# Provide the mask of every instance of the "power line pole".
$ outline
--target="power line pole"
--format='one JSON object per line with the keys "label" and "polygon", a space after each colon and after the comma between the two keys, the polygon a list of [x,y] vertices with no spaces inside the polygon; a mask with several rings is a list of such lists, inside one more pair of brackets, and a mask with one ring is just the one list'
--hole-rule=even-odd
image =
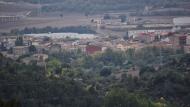
{"label": "power line pole", "polygon": [[162,47],[160,45],[160,63],[161,67],[163,63],[163,58],[162,51]]}
{"label": "power line pole", "polygon": [[[163,65],[163,61],[162,48],[161,43],[160,44],[160,50],[159,48],[160,54],[160,65],[162,66]],[[159,36],[159,37],[160,43],[161,41],[161,36]]]}

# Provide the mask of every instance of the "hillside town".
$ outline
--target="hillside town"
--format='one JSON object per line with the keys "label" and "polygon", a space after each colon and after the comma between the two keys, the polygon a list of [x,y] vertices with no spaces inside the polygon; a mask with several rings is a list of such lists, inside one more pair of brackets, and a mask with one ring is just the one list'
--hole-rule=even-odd
{"label": "hillside town", "polygon": [[[86,54],[90,55],[103,52],[107,49],[111,49],[117,51],[126,51],[129,49],[139,50],[145,47],[149,47],[151,46],[163,48],[171,48],[177,51],[184,51],[184,53],[190,53],[190,28],[189,30],[190,24],[190,17],[183,17],[179,18],[173,18],[173,23],[167,24],[154,24],[152,23],[148,24],[144,24],[139,28],[138,26],[126,29],[126,33],[124,36],[116,35],[116,38],[111,37],[108,35],[105,36],[100,33],[98,34],[89,34],[67,33],[55,33],[33,34],[27,34],[15,36],[1,36],[0,42],[1,46],[0,48],[2,53],[6,56],[15,60],[22,56],[32,55],[31,57],[27,57],[23,59],[23,63],[29,63],[34,60],[39,61],[44,61],[48,58],[48,54],[52,54],[57,53],[64,51],[77,51],[79,50]],[[132,25],[123,23],[117,19],[106,19],[102,18],[101,20],[96,20],[92,19],[92,26],[96,26],[98,30],[99,29],[105,29],[114,26],[123,28],[123,26],[128,27]],[[129,19],[125,22],[131,23]]]}
{"label": "hillside town", "polygon": [[0,0],[0,107],[190,107],[190,8],[190,0]]}

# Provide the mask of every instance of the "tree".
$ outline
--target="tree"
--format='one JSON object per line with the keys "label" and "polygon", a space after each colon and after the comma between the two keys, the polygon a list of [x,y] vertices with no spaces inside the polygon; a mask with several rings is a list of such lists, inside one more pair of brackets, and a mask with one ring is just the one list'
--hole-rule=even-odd
{"label": "tree", "polygon": [[128,94],[126,91],[119,89],[112,89],[110,92],[109,91],[105,97],[104,103],[104,107],[127,107],[127,102],[128,102],[127,98]]}
{"label": "tree", "polygon": [[50,41],[50,37],[45,37],[44,36],[43,41],[46,42]]}
{"label": "tree", "polygon": [[14,99],[11,100],[6,102],[0,99],[0,107],[21,107],[21,104],[18,100]]}
{"label": "tree", "polygon": [[13,52],[13,48],[11,48],[13,47],[9,48],[7,52],[10,54],[14,53]]}
{"label": "tree", "polygon": [[91,19],[91,23],[94,23],[94,19]]}
{"label": "tree", "polygon": [[89,11],[86,11],[85,14],[86,17],[88,17],[90,13]]}
{"label": "tree", "polygon": [[18,36],[15,42],[15,46],[23,46],[24,45],[23,42],[23,37],[19,36],[19,38]]}
{"label": "tree", "polygon": [[125,22],[126,22],[127,18],[127,16],[125,15],[120,15],[119,18],[120,18],[122,23]]}
{"label": "tree", "polygon": [[29,46],[29,52],[34,53],[37,51],[36,47],[34,45],[30,45],[32,46]]}
{"label": "tree", "polygon": [[26,27],[25,27],[23,31],[21,31],[25,34],[30,34],[31,33],[31,29],[30,29]]}
{"label": "tree", "polygon": [[100,71],[100,76],[102,76],[107,77],[107,76],[111,75],[111,68],[105,67]]}
{"label": "tree", "polygon": [[128,40],[129,39],[129,35],[128,31],[127,31],[123,38],[125,39],[123,40]]}
{"label": "tree", "polygon": [[14,34],[16,35],[20,32],[19,31],[18,29],[14,29],[10,31],[12,33],[10,34]]}
{"label": "tree", "polygon": [[0,100],[0,107],[4,107],[5,106],[5,102],[1,99]]}
{"label": "tree", "polygon": [[102,107],[154,107],[152,102],[151,102],[145,98],[144,98],[132,93],[128,93],[126,90],[118,88],[114,88],[116,89],[113,89],[107,93],[104,99],[104,106]]}
{"label": "tree", "polygon": [[153,73],[157,71],[152,67],[144,66],[140,69],[140,75],[144,75],[142,74],[146,73],[150,74],[152,71]]}
{"label": "tree", "polygon": [[105,14],[104,17],[105,20],[110,19],[111,19],[111,16],[109,14]]}
{"label": "tree", "polygon": [[126,53],[126,57],[130,60],[132,60],[134,58],[135,54],[135,49],[131,48],[127,50]]}
{"label": "tree", "polygon": [[58,60],[54,58],[55,59],[50,60],[47,65],[48,69],[47,67],[47,72],[48,74],[46,75],[51,76],[55,74],[61,74],[62,70],[61,72],[62,68],[61,70],[61,62]]}
{"label": "tree", "polygon": [[0,46],[0,50],[2,51],[6,51],[7,50],[3,42],[2,42]]}
{"label": "tree", "polygon": [[60,14],[60,17],[63,18],[63,14]]}

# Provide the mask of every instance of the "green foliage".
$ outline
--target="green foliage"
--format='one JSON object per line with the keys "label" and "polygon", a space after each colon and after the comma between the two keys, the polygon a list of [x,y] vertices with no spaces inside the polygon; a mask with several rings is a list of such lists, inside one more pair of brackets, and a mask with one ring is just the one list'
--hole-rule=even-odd
{"label": "green foliage", "polygon": [[40,28],[34,28],[36,27],[31,28],[27,28],[27,27],[22,30],[17,30],[17,32],[12,33],[15,34],[24,34],[39,33],[51,33],[49,32],[53,33],[66,32],[70,32],[82,34],[86,33],[95,34],[96,32],[89,27],[83,26],[75,26],[65,27],[59,28],[47,26],[48,27]]}
{"label": "green foliage", "polygon": [[112,72],[110,67],[103,67],[101,71],[100,72],[100,76],[102,76],[106,77],[110,75],[111,75]]}
{"label": "green foliage", "polygon": [[129,35],[127,30],[126,35],[125,34],[123,38],[126,40],[130,39],[129,38]]}
{"label": "green foliage", "polygon": [[114,64],[115,66],[120,65],[122,65],[125,60],[123,53],[121,52],[114,51],[110,49],[107,49],[105,53],[104,53],[99,56],[98,55],[96,59],[99,61],[102,61],[105,66],[108,66]]}
{"label": "green foliage", "polygon": [[37,51],[36,47],[34,45],[30,45],[32,46],[29,46],[29,52],[34,53]]}
{"label": "green foliage", "polygon": [[18,29],[13,29],[9,32],[12,34],[16,34],[17,35],[19,31]]}
{"label": "green foliage", "polygon": [[24,45],[23,42],[23,37],[19,36],[16,40],[15,42],[15,46],[23,46]]}
{"label": "green foliage", "polygon": [[[116,88],[118,89],[113,89],[109,92],[107,94],[105,98],[104,105],[103,107],[162,107],[164,106],[159,106],[164,104],[160,103],[155,103],[149,100],[144,97],[131,93],[129,93],[125,90],[124,89],[120,89]],[[165,106],[164,107],[168,107],[165,103]]]}
{"label": "green foliage", "polygon": [[109,14],[105,14],[104,17],[105,20],[110,19],[111,19],[111,16]]}
{"label": "green foliage", "polygon": [[[2,99],[0,102],[1,107],[22,107],[20,106],[29,107],[35,107],[39,106],[39,104],[43,106],[49,106],[49,107],[53,106],[74,107],[78,106],[79,107],[95,107],[100,106],[97,97],[96,97],[85,90],[83,86],[80,82],[76,82],[72,80],[67,80],[63,78],[57,79],[58,78],[47,77],[44,74],[44,69],[37,67],[39,66],[31,65],[25,65],[17,63],[13,63],[15,62],[6,58],[5,58],[1,55],[0,64],[1,62],[0,69],[0,96]],[[60,62],[55,59],[51,60],[48,65],[54,68],[59,68],[60,66]],[[10,100],[14,98],[18,98],[18,100]]]}
{"label": "green foliage", "polygon": [[126,54],[126,56],[129,61],[134,60],[136,52],[135,53],[135,49],[131,49],[133,48],[129,49],[128,49],[125,54]]}
{"label": "green foliage", "polygon": [[142,67],[140,71],[140,75],[143,75],[143,73],[148,73],[153,72],[153,73],[157,71],[152,67],[150,67],[144,66],[146,67]]}
{"label": "green foliage", "polygon": [[[18,99],[22,105],[28,107],[28,106],[35,107],[39,105],[46,106],[81,107],[157,107],[188,107],[190,96],[190,74],[189,70],[190,62],[190,54],[177,54],[168,49],[162,49],[163,61],[163,65],[159,65],[160,53],[159,48],[153,47],[148,47],[138,51],[133,49],[129,50],[126,52],[115,51],[108,49],[105,53],[101,53],[94,55],[86,55],[79,51],[66,51],[56,54],[50,55],[47,65],[47,69],[39,67],[35,64],[29,65],[25,65],[7,58],[0,54],[0,96],[2,99],[10,100],[14,98]],[[132,72],[134,67],[141,70],[139,77],[128,76],[128,71]],[[158,70],[155,66],[159,66]],[[100,76],[101,72],[103,76]]]}
{"label": "green foliage", "polygon": [[120,18],[122,23],[127,21],[127,16],[125,15],[120,15],[119,18]]}
{"label": "green foliage", "polygon": [[5,102],[7,101],[2,101],[0,98],[0,106],[3,107],[21,107],[21,106],[20,102],[15,99],[13,99],[9,101]]}
{"label": "green foliage", "polygon": [[6,51],[10,54],[14,53],[13,52],[13,48],[12,47],[10,48]]}
{"label": "green foliage", "polygon": [[[148,84],[149,90],[153,90],[152,91],[148,93],[155,97],[164,97],[171,101],[176,101],[179,97],[183,103],[187,103],[186,100],[187,97],[185,97],[183,96],[189,95],[189,91],[187,91],[190,87],[184,84],[189,84],[183,79],[187,78],[188,75],[186,76],[178,71],[172,70],[173,71],[164,70],[158,73],[154,74],[154,76],[147,81],[149,82]],[[155,93],[155,92],[159,92],[160,93]]]}
{"label": "green foliage", "polygon": [[[187,0],[118,0],[120,1],[116,0],[39,0],[2,0],[5,1],[17,2],[21,1],[33,3],[38,4],[36,3],[47,4],[49,5],[44,5],[42,8],[42,10],[47,12],[62,11],[67,11],[72,12],[72,11],[93,13],[98,12],[114,10],[126,10],[131,9],[142,10],[143,12],[144,7],[148,5],[152,6],[163,7],[173,7],[183,1],[189,1]],[[178,14],[182,14],[184,12],[180,13],[178,11]],[[172,12],[169,12],[169,14],[172,14]]]}
{"label": "green foliage", "polygon": [[144,66],[157,64],[155,65],[157,65],[161,63],[167,63],[172,56],[172,55],[176,55],[175,51],[173,51],[173,50],[169,48],[165,48],[151,47],[147,47],[145,48],[144,48],[136,52],[134,56],[134,60],[136,60],[135,63],[142,67]]}
{"label": "green foliage", "polygon": [[47,68],[48,74],[46,75],[51,76],[55,74],[60,74],[61,72],[61,62],[58,60],[54,58],[55,59],[53,59],[49,61],[48,60]]}
{"label": "green foliage", "polygon": [[[44,6],[43,9],[45,11],[56,11],[65,10],[81,12],[85,12],[87,11],[91,13],[99,11],[117,10],[137,9],[145,9],[143,8],[147,5],[160,6],[164,6],[169,4],[171,5],[175,5],[178,0],[168,0],[170,1],[161,0],[157,1],[153,0],[118,0],[120,1],[114,0],[87,0],[89,1],[81,0],[66,0],[63,2],[62,2],[59,0],[56,1],[59,2],[59,4],[50,5],[48,6]],[[48,3],[56,2],[51,0],[50,0],[46,0],[43,2],[50,2]]]}

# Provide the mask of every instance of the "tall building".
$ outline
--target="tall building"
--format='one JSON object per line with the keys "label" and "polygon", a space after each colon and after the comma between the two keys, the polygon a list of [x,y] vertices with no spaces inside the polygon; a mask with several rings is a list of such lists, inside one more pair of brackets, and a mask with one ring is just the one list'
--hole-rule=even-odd
{"label": "tall building", "polygon": [[27,46],[15,46],[17,47],[13,47],[13,54],[16,55],[20,56],[24,55],[29,54],[29,47]]}

